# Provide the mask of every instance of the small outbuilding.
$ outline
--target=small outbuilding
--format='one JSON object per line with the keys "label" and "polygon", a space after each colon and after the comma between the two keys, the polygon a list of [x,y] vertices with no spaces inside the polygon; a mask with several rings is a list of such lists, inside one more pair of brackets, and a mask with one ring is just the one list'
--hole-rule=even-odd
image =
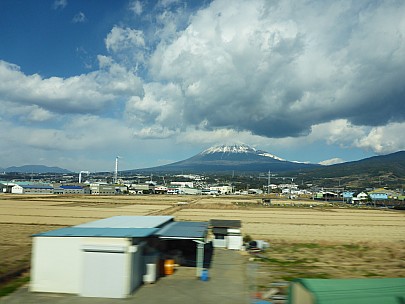
{"label": "small outbuilding", "polygon": [[[75,226],[37,234],[33,236],[31,279],[30,290],[36,292],[70,293],[88,297],[125,298],[140,286],[144,282],[153,282],[158,275],[161,259],[171,258],[172,254],[168,249],[172,248],[179,252],[194,249],[194,258],[197,262],[197,275],[203,266],[204,254],[208,223],[198,222],[175,222],[173,216],[116,216]],[[179,240],[184,243],[174,243]],[[167,242],[175,246],[170,247]]]}
{"label": "small outbuilding", "polygon": [[213,244],[214,247],[220,247],[229,249],[240,250],[243,244],[243,239],[241,233],[241,220],[230,220],[214,219],[210,219],[210,225],[213,235],[214,235]]}
{"label": "small outbuilding", "polygon": [[377,304],[398,304],[405,303],[405,278],[375,278],[370,279],[296,279],[290,286],[288,303],[291,304]]}
{"label": "small outbuilding", "polygon": [[163,246],[165,255],[175,260],[176,264],[184,266],[196,266],[196,276],[200,277],[203,268],[208,268],[210,263],[213,252],[212,247],[206,243],[208,227],[208,223],[204,222],[172,222],[167,225],[157,232],[156,234],[163,242]]}

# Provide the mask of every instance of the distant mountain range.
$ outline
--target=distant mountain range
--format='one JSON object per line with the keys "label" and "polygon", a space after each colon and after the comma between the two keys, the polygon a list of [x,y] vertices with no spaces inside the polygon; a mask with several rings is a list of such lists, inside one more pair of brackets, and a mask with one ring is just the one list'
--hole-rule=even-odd
{"label": "distant mountain range", "polygon": [[320,167],[320,165],[287,161],[270,153],[250,147],[246,145],[222,145],[212,147],[188,159],[170,164],[156,167],[137,170],[134,171],[151,172],[185,172],[192,173],[235,172],[265,172],[270,171],[275,173],[280,172],[308,169]]}
{"label": "distant mountain range", "polygon": [[347,162],[339,164],[324,166],[315,169],[306,170],[305,173],[313,176],[314,177],[340,177],[349,176],[355,174],[361,174],[371,176],[380,176],[384,174],[389,174],[395,177],[401,178],[405,177],[405,151],[400,151],[391,154],[376,156],[356,161]]}
{"label": "distant mountain range", "polygon": [[[356,161],[326,166],[288,161],[265,151],[256,149],[245,145],[222,145],[209,148],[188,159],[165,165],[156,167],[141,169],[127,170],[121,173],[151,172],[172,173],[221,173],[228,172],[243,173],[266,172],[271,171],[272,173],[287,172],[293,176],[300,176],[307,179],[314,178],[327,178],[352,177],[351,179],[383,177],[384,175],[391,180],[405,180],[405,151],[401,151],[386,155],[376,156]],[[50,167],[42,165],[27,165],[18,167],[0,168],[0,172],[33,173],[46,173],[69,174],[73,172],[59,167]]]}
{"label": "distant mountain range", "polygon": [[42,165],[26,165],[22,166],[14,166],[6,168],[0,168],[0,172],[13,173],[63,173],[72,173],[71,171],[58,167],[50,167]]}
{"label": "distant mountain range", "polygon": [[298,176],[309,178],[337,178],[346,176],[350,176],[354,179],[362,178],[371,178],[384,175],[389,176],[393,180],[403,179],[405,175],[405,151],[401,151],[386,155],[376,156],[360,160],[331,165],[323,165],[294,162],[288,161],[265,151],[256,149],[245,145],[223,145],[212,147],[188,159],[161,166],[136,170],[131,170],[131,172],[162,172],[173,173],[177,172],[190,173],[214,173],[233,172],[237,173],[246,172],[266,172],[270,171],[273,173],[288,172],[293,176]]}

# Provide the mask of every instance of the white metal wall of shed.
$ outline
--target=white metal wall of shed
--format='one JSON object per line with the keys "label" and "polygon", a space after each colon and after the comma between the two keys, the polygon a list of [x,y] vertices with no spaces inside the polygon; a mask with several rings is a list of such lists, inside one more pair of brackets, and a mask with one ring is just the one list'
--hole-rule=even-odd
{"label": "white metal wall of shed", "polygon": [[144,249],[146,244],[147,243],[143,242],[135,246],[132,246],[133,250],[130,255],[131,262],[130,269],[130,278],[128,294],[130,294],[141,285],[143,281],[143,277],[145,273],[146,269],[144,257]]}
{"label": "white metal wall of shed", "polygon": [[69,293],[78,294],[80,289],[81,261],[81,250],[82,238],[56,237],[34,237],[33,240],[31,276],[30,290],[36,292],[48,292]]}
{"label": "white metal wall of shed", "polygon": [[143,267],[143,259],[142,259],[144,243],[137,245],[131,245],[130,239],[115,239],[114,246],[105,239],[92,238],[83,248],[83,275],[80,296],[89,297],[125,298],[141,284],[144,272]]}
{"label": "white metal wall of shed", "polygon": [[[119,298],[125,297],[133,291],[140,283],[143,272],[134,274],[133,266],[138,271],[143,270],[141,265],[133,265],[134,261],[141,263],[142,250],[138,250],[138,246],[131,246],[131,240],[126,238],[78,237],[45,237],[35,236],[33,240],[31,279],[30,290],[34,292],[51,292],[77,294],[85,296]],[[133,254],[139,254],[138,258],[134,258]]]}
{"label": "white metal wall of shed", "polygon": [[216,248],[225,248],[227,247],[227,243],[226,239],[213,239],[213,246]]}
{"label": "white metal wall of shed", "polygon": [[83,251],[83,271],[80,295],[86,297],[124,298],[129,294],[128,285],[128,272],[129,266],[128,253],[124,252],[92,251]]}
{"label": "white metal wall of shed", "polygon": [[88,238],[82,247],[83,263],[83,268],[82,281],[80,295],[87,297],[124,298],[128,296],[135,289],[141,284],[143,274],[143,262],[142,257],[144,244],[136,245],[131,245],[131,240],[120,238],[115,239],[103,238]]}
{"label": "white metal wall of shed", "polygon": [[243,244],[243,241],[242,236],[226,236],[227,244],[227,248],[230,249],[236,250],[240,250]]}

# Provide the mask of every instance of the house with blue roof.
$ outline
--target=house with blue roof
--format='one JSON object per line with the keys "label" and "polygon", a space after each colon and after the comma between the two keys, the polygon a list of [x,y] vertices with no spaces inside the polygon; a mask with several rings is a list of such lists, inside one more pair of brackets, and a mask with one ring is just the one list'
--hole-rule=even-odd
{"label": "house with blue roof", "polygon": [[372,201],[384,201],[389,199],[387,198],[389,198],[387,193],[383,192],[369,192],[368,194]]}
{"label": "house with blue roof", "polygon": [[341,193],[341,195],[343,199],[343,201],[350,204],[350,202],[351,204],[355,193],[354,191],[345,191]]}

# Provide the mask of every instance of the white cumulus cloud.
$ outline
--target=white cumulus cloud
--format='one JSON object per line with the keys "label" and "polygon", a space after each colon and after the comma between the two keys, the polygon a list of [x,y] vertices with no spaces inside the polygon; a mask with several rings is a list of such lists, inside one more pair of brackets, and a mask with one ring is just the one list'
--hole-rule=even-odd
{"label": "white cumulus cloud", "polygon": [[138,77],[123,67],[111,61],[105,60],[105,57],[100,57],[101,69],[97,71],[67,78],[54,77],[44,78],[37,74],[29,75],[25,75],[18,66],[2,61],[0,61],[0,102],[10,101],[16,104],[29,106],[35,105],[48,111],[64,113],[92,112],[101,110],[123,96],[142,95],[142,90],[141,83]]}
{"label": "white cumulus cloud", "polygon": [[141,1],[136,0],[131,2],[130,1],[129,8],[135,15],[141,15],[143,11],[143,6],[141,2]]}
{"label": "white cumulus cloud", "polygon": [[72,20],[73,23],[83,23],[87,21],[87,19],[84,13],[82,12],[77,12],[79,13],[75,14]]}
{"label": "white cumulus cloud", "polygon": [[[271,138],[296,137],[310,134],[312,127],[332,121],[344,120],[355,126],[378,126],[393,122],[401,122],[405,119],[404,89],[401,79],[405,78],[405,66],[402,59],[405,54],[405,45],[401,37],[405,34],[401,12],[405,9],[405,4],[400,2],[386,2],[370,3],[351,1],[320,2],[254,1],[233,1],[231,6],[227,1],[217,0],[202,8],[192,15],[184,29],[173,27],[168,23],[155,32],[161,40],[151,53],[147,74],[156,82],[172,83],[181,88],[182,98],[170,100],[174,107],[183,109],[181,119],[184,126],[200,126],[204,121],[207,130],[219,128],[232,128]],[[176,34],[164,35],[166,26],[171,31],[176,28]],[[332,135],[329,141],[335,141]]]}
{"label": "white cumulus cloud", "polygon": [[130,48],[139,47],[145,46],[145,40],[144,42],[143,32],[139,30],[129,28],[125,28],[114,26],[113,28],[107,36],[105,40],[106,48],[111,51],[116,52]]}
{"label": "white cumulus cloud", "polygon": [[67,0],[55,0],[53,4],[53,9],[57,10],[58,9],[64,9],[67,5]]}

